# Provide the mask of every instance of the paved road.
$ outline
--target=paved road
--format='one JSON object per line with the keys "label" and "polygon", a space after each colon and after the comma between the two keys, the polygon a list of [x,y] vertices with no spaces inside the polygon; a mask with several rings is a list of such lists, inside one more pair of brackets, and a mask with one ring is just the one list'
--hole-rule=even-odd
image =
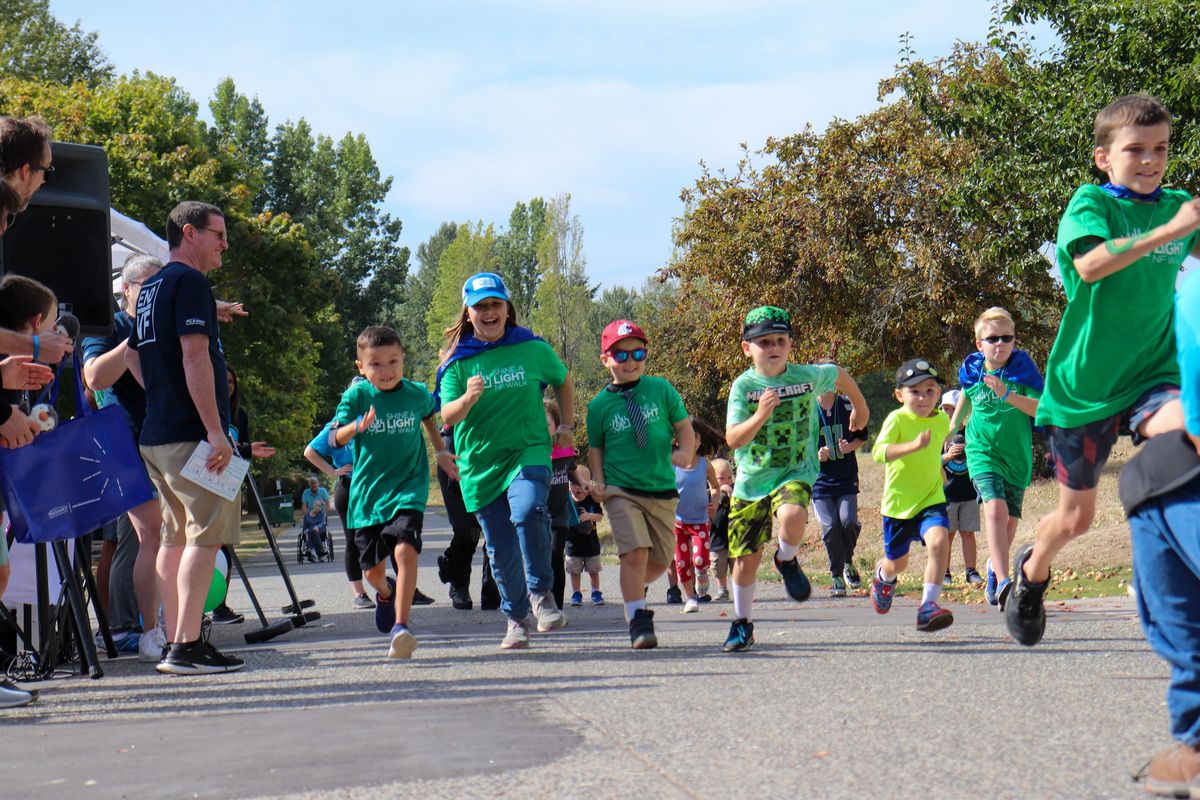
{"label": "paved road", "polygon": [[[776,583],[762,588],[754,651],[732,656],[719,653],[732,607],[717,603],[684,618],[675,607],[656,606],[659,650],[631,652],[619,605],[573,610],[567,630],[536,636],[527,652],[503,653],[496,648],[504,628],[497,612],[454,612],[436,578],[435,558],[449,538],[444,519],[430,516],[419,585],[439,601],[413,615],[421,646],[411,663],[388,663],[386,639],[374,631],[371,612],[356,611],[338,564],[295,566],[293,533],[281,538],[301,595],[315,599],[322,620],[262,645],[244,646],[244,625],[217,628],[214,642],[244,654],[249,668],[232,676],[164,677],[129,657],[106,662],[103,680],[72,678],[43,684],[39,703],[0,714],[0,798],[130,798],[652,797],[656,798],[759,797],[1089,798],[1142,796],[1129,776],[1169,741],[1163,698],[1167,669],[1145,646],[1130,601],[1075,602],[1052,613],[1045,643],[1029,651],[1006,640],[998,613],[978,606],[955,607],[956,625],[939,635],[916,633],[914,598],[900,598],[887,618],[875,615],[865,597],[791,604]],[[251,566],[255,589],[276,617],[285,599],[278,573],[258,557]],[[244,611],[250,604],[236,585],[229,603]],[[615,597],[616,568],[605,568],[604,584]]]}

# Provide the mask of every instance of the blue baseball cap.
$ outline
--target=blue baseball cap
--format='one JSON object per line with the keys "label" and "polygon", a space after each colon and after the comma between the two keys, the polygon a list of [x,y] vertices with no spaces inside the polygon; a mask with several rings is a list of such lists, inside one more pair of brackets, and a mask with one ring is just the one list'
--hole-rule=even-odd
{"label": "blue baseball cap", "polygon": [[497,298],[507,301],[511,300],[501,277],[494,273],[478,273],[468,278],[462,289],[463,307],[473,306],[487,298]]}

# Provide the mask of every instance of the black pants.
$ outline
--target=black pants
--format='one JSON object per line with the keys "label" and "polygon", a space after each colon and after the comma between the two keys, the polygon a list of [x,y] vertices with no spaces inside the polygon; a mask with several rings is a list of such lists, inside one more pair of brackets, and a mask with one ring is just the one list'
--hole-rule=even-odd
{"label": "black pants", "polygon": [[363,577],[360,561],[360,555],[353,530],[347,524],[347,511],[350,480],[349,476],[340,476],[336,484],[333,499],[334,508],[342,521],[345,533],[344,560],[344,570],[349,581],[361,581]]}
{"label": "black pants", "polygon": [[565,546],[569,531],[568,527],[552,526],[552,558],[553,580],[553,593],[559,609],[563,608],[566,581],[565,562]]}
{"label": "black pants", "polygon": [[[466,510],[459,482],[452,479],[440,467],[437,471],[437,479],[442,492],[443,500],[452,529],[451,540],[443,555],[438,559],[439,577],[443,583],[463,587],[469,587],[473,560],[482,536],[482,529],[474,515]],[[498,598],[485,547],[481,592]]]}

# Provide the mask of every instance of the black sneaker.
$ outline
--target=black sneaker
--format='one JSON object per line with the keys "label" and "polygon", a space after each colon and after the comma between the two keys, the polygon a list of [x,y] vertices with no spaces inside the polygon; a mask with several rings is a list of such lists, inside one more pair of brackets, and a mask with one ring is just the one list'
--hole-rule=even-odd
{"label": "black sneaker", "polygon": [[773,560],[775,567],[781,576],[788,595],[796,602],[803,602],[811,596],[811,583],[799,565],[797,556],[786,562],[780,562],[777,553]]}
{"label": "black sneaker", "polygon": [[666,603],[671,605],[683,603],[682,594],[680,588],[677,586],[669,586],[666,595]]}
{"label": "black sneaker", "polygon": [[213,624],[223,625],[228,624],[238,624],[243,623],[245,619],[244,615],[235,612],[228,607],[225,603],[222,603],[211,611],[211,619]]}
{"label": "black sneaker", "polygon": [[429,605],[435,603],[434,599],[423,594],[418,588],[414,587],[414,591],[412,605],[418,606],[425,605]]}
{"label": "black sneaker", "polygon": [[491,593],[485,590],[481,592],[480,608],[486,611],[495,610],[500,608],[501,601],[498,591],[493,587]]}
{"label": "black sneaker", "polygon": [[236,656],[223,654],[209,643],[201,640],[192,643],[171,645],[166,657],[155,666],[160,673],[179,675],[212,674],[238,671],[244,667],[244,660]]}
{"label": "black sneaker", "polygon": [[1041,640],[1044,633],[1046,619],[1044,607],[1044,596],[1048,583],[1034,584],[1027,579],[1024,573],[1024,566],[1032,552],[1032,545],[1025,545],[1017,553],[1014,560],[1012,587],[1004,610],[1006,626],[1011,636],[1019,643],[1026,646],[1034,646]]}
{"label": "black sneaker", "polygon": [[861,578],[859,573],[851,562],[847,561],[843,568],[843,576],[850,589],[861,589]]}
{"label": "black sneaker", "polygon": [[448,590],[449,595],[453,608],[457,610],[471,610],[473,607],[473,602],[467,585],[459,585],[451,583]]}
{"label": "black sneaker", "polygon": [[753,633],[754,627],[753,623],[743,619],[732,621],[729,634],[722,648],[724,652],[737,652],[746,650],[755,643]]}
{"label": "black sneaker", "polygon": [[637,609],[629,623],[631,642],[633,649],[651,649],[657,647],[658,642],[654,631],[653,618],[654,612],[647,609]]}

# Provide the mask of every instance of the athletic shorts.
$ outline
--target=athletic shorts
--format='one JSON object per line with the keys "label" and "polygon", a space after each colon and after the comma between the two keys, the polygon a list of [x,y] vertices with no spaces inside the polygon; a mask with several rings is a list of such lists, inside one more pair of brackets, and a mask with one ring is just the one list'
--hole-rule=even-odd
{"label": "athletic shorts", "polygon": [[604,509],[609,519],[618,553],[622,555],[637,549],[649,549],[649,561],[661,566],[672,564],[675,540],[673,535],[675,509],[677,500],[673,498],[660,498],[634,494],[619,487],[608,485],[605,492]]}
{"label": "athletic shorts", "polygon": [[806,509],[811,497],[811,485],[798,481],[792,481],[782,485],[765,497],[752,501],[732,497],[730,506],[728,532],[728,557],[732,559],[752,555],[763,547],[772,537],[772,522],[779,508],[784,505],[795,505]]}
{"label": "athletic shorts", "polygon": [[240,543],[241,493],[233,500],[227,500],[181,476],[182,470],[197,445],[197,441],[139,447],[140,452],[153,485],[159,493],[163,519],[161,544],[165,546],[198,546],[235,545]]}
{"label": "athletic shorts", "polygon": [[883,516],[884,555],[888,560],[896,560],[907,555],[914,541],[918,541],[924,546],[924,537],[927,531],[936,527],[942,527],[950,530],[946,504],[940,503],[925,508],[911,519],[899,519]]}
{"label": "athletic shorts", "polygon": [[366,571],[389,559],[398,544],[403,542],[411,545],[420,554],[422,547],[423,511],[407,510],[400,510],[393,519],[386,523],[365,526],[354,530],[356,544],[360,554],[360,566]]}
{"label": "athletic shorts", "polygon": [[1022,518],[1023,499],[1027,488],[1017,486],[1007,481],[997,473],[985,473],[977,477],[973,476],[972,481],[980,497],[980,501],[984,503],[995,500],[1005,500],[1009,516],[1013,518]]}
{"label": "athletic shorts", "polygon": [[574,575],[581,575],[585,572],[590,574],[602,572],[602,562],[599,556],[580,557],[574,556],[567,556],[565,559],[565,570],[567,574]]}
{"label": "athletic shorts", "polygon": [[952,531],[965,532],[976,532],[980,530],[980,504],[978,500],[947,502],[948,529]]}
{"label": "athletic shorts", "polygon": [[1136,429],[1169,402],[1180,397],[1180,388],[1167,384],[1161,384],[1144,393],[1125,411],[1078,427],[1068,428],[1045,425],[1045,440],[1055,462],[1057,481],[1067,488],[1080,491],[1094,489],[1098,484],[1100,474],[1110,455],[1112,448],[1120,434],[1126,431],[1133,436],[1135,445],[1143,440],[1136,433]]}

